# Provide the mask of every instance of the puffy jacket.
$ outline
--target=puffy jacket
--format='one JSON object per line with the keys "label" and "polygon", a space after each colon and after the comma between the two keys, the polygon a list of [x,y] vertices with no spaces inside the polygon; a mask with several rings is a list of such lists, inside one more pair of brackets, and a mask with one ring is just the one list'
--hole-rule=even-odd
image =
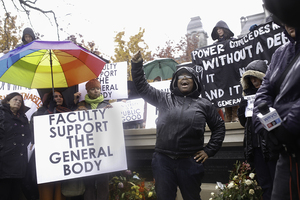
{"label": "puffy jacket", "polygon": [[291,40],[277,49],[274,53],[272,57],[271,62],[264,78],[263,84],[258,91],[257,94],[254,105],[254,109],[253,122],[256,132],[260,131],[263,127],[259,120],[256,116],[259,112],[257,106],[261,103],[266,102],[269,107],[275,108],[283,121],[281,128],[285,129],[281,132],[282,136],[286,138],[299,138],[300,132],[300,92],[299,88],[300,82],[300,57],[298,57],[296,62],[287,74],[281,85],[277,86],[279,80],[284,71],[288,66],[296,55],[296,54],[300,52],[300,33],[298,29],[296,32],[297,37],[296,40],[292,39],[286,32],[286,36]]}
{"label": "puffy jacket", "polygon": [[[245,159],[250,162],[254,161],[253,148],[261,147],[265,158],[268,159],[270,158],[269,152],[264,137],[255,133],[252,123],[252,117],[246,117],[245,112],[247,104],[247,100],[243,100],[240,104],[238,110],[238,116],[240,124],[245,127],[244,136],[244,151]],[[267,65],[264,61],[260,60],[255,60],[248,64],[241,78],[241,83],[243,90],[243,96],[254,95],[256,94],[257,90],[252,83],[250,79],[250,76],[258,78],[262,81],[267,69]]]}
{"label": "puffy jacket", "polygon": [[[192,155],[200,150],[204,150],[209,156],[213,156],[221,148],[225,133],[225,126],[223,121],[212,104],[207,100],[203,98],[199,98],[202,89],[202,85],[195,71],[189,67],[181,67],[174,74],[170,86],[171,93],[164,92],[151,87],[147,82],[144,76],[144,72],[142,68],[142,62],[136,63],[132,63],[132,77],[138,92],[143,99],[159,109],[159,113],[157,121],[156,138],[156,142],[155,151],[169,155],[176,156],[183,156]],[[182,95],[177,86],[177,72],[183,69],[188,70],[193,76],[194,84],[194,88],[193,92],[186,96]],[[204,135],[206,123],[207,123],[211,131],[211,137],[207,145],[204,148]]]}
{"label": "puffy jacket", "polygon": [[9,178],[24,178],[26,170],[28,161],[27,154],[27,147],[29,143],[31,136],[28,120],[25,114],[20,114],[19,118],[14,115],[10,110],[9,104],[4,105],[0,104],[0,179]]}

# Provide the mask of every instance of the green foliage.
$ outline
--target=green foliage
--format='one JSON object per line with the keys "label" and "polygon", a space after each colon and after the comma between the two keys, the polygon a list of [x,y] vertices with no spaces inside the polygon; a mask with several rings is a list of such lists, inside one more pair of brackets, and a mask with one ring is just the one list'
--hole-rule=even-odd
{"label": "green foliage", "polygon": [[212,193],[213,198],[210,198],[210,200],[214,199],[215,200],[233,200],[231,199],[238,200],[260,200],[262,196],[262,189],[258,184],[256,178],[255,180],[255,175],[251,169],[250,165],[248,163],[237,161],[234,165],[233,169],[230,173],[229,177],[229,181],[230,182],[225,185],[222,184],[218,182],[216,188],[220,190],[218,194],[216,194]]}
{"label": "green foliage", "polygon": [[138,33],[135,35],[129,37],[129,41],[125,41],[124,39],[125,31],[119,32],[115,35],[114,42],[116,43],[116,47],[114,50],[115,54],[113,58],[112,56],[111,59],[114,63],[117,62],[122,62],[126,61],[128,65],[127,71],[128,73],[128,80],[132,80],[131,75],[131,65],[130,60],[131,62],[131,56],[139,50],[141,51],[144,62],[146,62],[150,60],[152,60],[151,51],[148,50],[149,48],[147,44],[145,42],[143,38],[145,31],[146,30],[140,28]]}
{"label": "green foliage", "polygon": [[4,51],[5,50],[11,50],[16,46],[18,42],[21,38],[22,33],[21,28],[23,26],[17,26],[16,23],[17,16],[11,16],[10,13],[6,13],[5,16],[6,17],[1,20],[0,18],[0,52]]}
{"label": "green foliage", "polygon": [[116,175],[111,179],[109,184],[110,196],[110,200],[155,200],[156,196],[154,182],[147,183],[146,184],[144,179],[139,178],[139,174],[135,172],[132,173],[129,169],[125,171],[121,172]]}

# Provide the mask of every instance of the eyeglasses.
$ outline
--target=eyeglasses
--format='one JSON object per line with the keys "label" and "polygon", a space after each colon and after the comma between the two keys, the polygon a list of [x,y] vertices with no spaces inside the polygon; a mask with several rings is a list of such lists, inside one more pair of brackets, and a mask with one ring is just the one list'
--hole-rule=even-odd
{"label": "eyeglasses", "polygon": [[192,79],[192,76],[186,75],[182,75],[178,76],[178,79],[184,79],[182,78]]}

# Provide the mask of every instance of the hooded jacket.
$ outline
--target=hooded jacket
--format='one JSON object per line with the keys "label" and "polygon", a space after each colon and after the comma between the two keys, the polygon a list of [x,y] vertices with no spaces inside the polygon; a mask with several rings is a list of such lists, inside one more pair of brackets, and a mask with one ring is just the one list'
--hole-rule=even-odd
{"label": "hooded jacket", "polygon": [[234,33],[230,30],[228,26],[224,21],[221,20],[218,22],[217,23],[213,29],[211,35],[212,39],[215,40],[219,39],[219,34],[218,36],[217,30],[218,28],[222,28],[227,30],[229,35],[226,36],[229,38],[224,38],[224,40],[231,38],[234,36]]}
{"label": "hooded jacket", "polygon": [[[174,74],[170,84],[170,89],[171,93],[164,92],[156,89],[149,85],[145,79],[141,61],[137,63],[132,62],[132,75],[137,91],[144,100],[158,108],[159,112],[156,131],[157,132],[156,139],[155,151],[172,156],[191,156],[200,150],[204,150],[210,158],[212,156],[221,148],[225,133],[225,126],[223,121],[213,105],[207,99],[201,98],[199,96],[202,90],[201,83],[195,71],[189,67],[180,67]],[[192,92],[185,96],[179,90],[177,86],[178,74],[181,70],[187,70],[192,75],[194,83],[194,87]],[[204,135],[206,122],[211,131],[211,138],[207,145],[204,148]]]}
{"label": "hooded jacket", "polygon": [[26,41],[25,39],[25,35],[27,34],[31,36],[32,37],[32,41],[36,40],[35,34],[34,33],[32,29],[27,27],[27,29],[26,27],[23,31],[22,39],[22,43],[17,45],[16,48],[24,45],[28,43]]}
{"label": "hooded jacket", "polygon": [[[252,123],[252,117],[246,117],[245,112],[247,104],[247,100],[243,100],[239,106],[238,111],[238,117],[241,125],[245,127],[244,136],[244,151],[245,159],[250,162],[254,161],[253,148],[262,147],[263,154],[266,160],[270,159],[270,155],[268,150],[266,146],[266,142],[262,136],[255,133]],[[267,69],[267,64],[262,60],[255,60],[248,64],[245,70],[246,70],[243,74],[240,81],[243,89],[243,96],[254,95],[256,94],[257,90],[251,82],[250,77],[255,77],[262,81]]]}
{"label": "hooded jacket", "polygon": [[[257,115],[259,111],[257,107],[259,104],[264,102],[268,104],[268,106],[276,109],[282,120],[280,128],[283,128],[277,136],[288,139],[293,142],[299,141],[300,135],[300,120],[300,92],[299,88],[300,72],[300,58],[299,54],[300,50],[300,32],[298,28],[296,31],[296,39],[291,38],[285,30],[286,35],[290,41],[277,49],[274,53],[272,57],[271,62],[264,78],[263,85],[259,89],[254,104],[254,109],[253,122],[256,133],[263,129],[263,127],[258,119]],[[289,71],[284,79],[280,85],[278,85],[279,80],[284,71],[296,56],[298,54],[297,60],[293,66]],[[274,131],[279,130],[277,127]]]}

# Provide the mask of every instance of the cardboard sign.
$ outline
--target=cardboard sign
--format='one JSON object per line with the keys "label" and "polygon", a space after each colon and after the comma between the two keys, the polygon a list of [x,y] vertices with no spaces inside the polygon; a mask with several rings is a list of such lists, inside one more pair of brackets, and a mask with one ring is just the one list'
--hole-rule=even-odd
{"label": "cardboard sign", "polygon": [[120,108],[116,107],[107,109],[98,109],[83,111],[78,111],[38,116],[34,116],[34,128],[36,157],[37,179],[38,184],[82,177],[100,174],[123,170],[127,169],[127,164],[123,129]]}
{"label": "cardboard sign", "polygon": [[113,107],[115,104],[119,104],[122,110],[121,111],[122,119],[123,123],[125,122],[129,122],[134,121],[143,120],[144,116],[144,107],[145,101],[141,98],[137,98],[139,99],[128,100],[124,100],[126,101],[112,103]]}
{"label": "cardboard sign", "polygon": [[[103,98],[107,100],[112,99],[124,99],[128,98],[127,85],[127,62],[122,62],[118,63],[110,63],[105,65],[98,78],[101,84],[101,94],[105,97]],[[79,100],[82,101],[87,93],[85,86],[86,82],[85,82],[78,85],[78,91],[81,92],[81,96]]]}

